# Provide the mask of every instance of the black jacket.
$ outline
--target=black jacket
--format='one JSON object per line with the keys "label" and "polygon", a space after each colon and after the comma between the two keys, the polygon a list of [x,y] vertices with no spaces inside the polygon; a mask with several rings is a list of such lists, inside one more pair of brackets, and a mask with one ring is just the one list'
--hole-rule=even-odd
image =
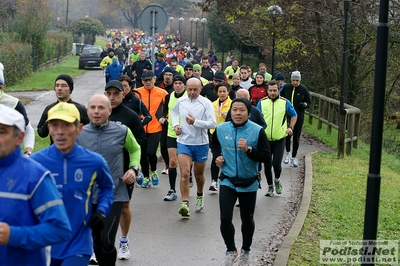
{"label": "black jacket", "polygon": [[[47,137],[49,134],[49,132],[47,124],[48,124],[46,121],[48,117],[48,111],[54,106],[60,102],[58,101],[57,101],[45,107],[41,117],[37,126],[37,132],[40,137],[43,138]],[[74,104],[77,108],[80,114],[80,122],[84,125],[89,124],[90,121],[87,115],[87,110],[85,106],[70,99],[67,103]],[[50,136],[50,144],[54,143],[53,142]]]}
{"label": "black jacket", "polygon": [[135,112],[139,117],[143,115],[143,120],[141,120],[142,126],[143,126],[149,123],[152,119],[152,118],[148,110],[142,101],[136,96],[131,92],[129,92],[124,98],[122,103],[127,107]]}
{"label": "black jacket", "polygon": [[[302,84],[295,88],[292,84],[285,84],[280,94],[283,97],[290,101],[294,107],[296,112],[298,116],[298,119],[304,117],[304,113],[306,107],[307,109],[311,103],[311,100],[309,92],[306,86]],[[293,92],[294,89],[294,94]]]}
{"label": "black jacket", "polygon": [[214,92],[214,84],[213,82],[208,84],[204,85],[200,93],[200,95],[201,95],[207,98],[212,102],[213,102],[218,99],[218,95]]}

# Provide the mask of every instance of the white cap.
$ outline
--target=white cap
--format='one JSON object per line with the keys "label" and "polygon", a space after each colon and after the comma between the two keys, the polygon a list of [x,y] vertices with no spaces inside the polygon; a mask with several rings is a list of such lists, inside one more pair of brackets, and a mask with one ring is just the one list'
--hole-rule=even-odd
{"label": "white cap", "polygon": [[0,104],[0,124],[11,126],[15,126],[23,132],[25,132],[25,120],[23,115],[14,109],[2,104]]}

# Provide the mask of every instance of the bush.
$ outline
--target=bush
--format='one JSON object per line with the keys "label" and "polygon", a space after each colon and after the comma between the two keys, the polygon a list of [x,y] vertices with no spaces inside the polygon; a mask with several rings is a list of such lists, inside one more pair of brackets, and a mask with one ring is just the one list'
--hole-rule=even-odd
{"label": "bush", "polygon": [[5,81],[7,85],[13,85],[17,83],[21,79],[29,75],[32,71],[32,45],[15,42],[11,43],[5,43],[2,45],[3,49],[0,49],[0,61],[4,66],[4,75]]}
{"label": "bush", "polygon": [[46,34],[43,43],[41,44],[42,52],[38,52],[33,49],[32,45],[15,41],[19,39],[12,33],[0,33],[0,44],[4,47],[0,51],[0,61],[4,66],[4,74],[7,86],[12,86],[18,84],[19,80],[27,76],[37,69],[38,65],[42,64],[50,60],[71,54],[73,39],[71,32],[64,32],[58,33]]}

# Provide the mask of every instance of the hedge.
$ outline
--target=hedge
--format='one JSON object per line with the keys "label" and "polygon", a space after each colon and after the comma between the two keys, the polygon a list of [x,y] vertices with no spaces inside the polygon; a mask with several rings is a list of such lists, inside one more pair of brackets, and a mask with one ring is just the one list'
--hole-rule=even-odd
{"label": "hedge", "polygon": [[8,86],[12,86],[18,84],[18,81],[32,73],[38,66],[51,60],[71,54],[73,43],[73,37],[71,32],[58,32],[56,33],[52,33],[46,34],[44,42],[40,45],[41,49],[40,51],[33,50],[32,45],[16,41],[17,37],[12,33],[4,33],[0,34],[0,45],[4,48],[0,50],[0,61],[4,66],[4,77]]}

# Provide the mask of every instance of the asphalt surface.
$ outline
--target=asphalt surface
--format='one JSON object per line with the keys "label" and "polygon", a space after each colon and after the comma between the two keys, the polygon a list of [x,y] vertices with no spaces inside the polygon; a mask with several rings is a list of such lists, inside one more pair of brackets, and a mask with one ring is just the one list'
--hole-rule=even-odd
{"label": "asphalt surface", "polygon": [[[221,265],[226,248],[219,230],[219,215],[218,192],[212,192],[208,190],[210,183],[210,168],[211,152],[210,154],[205,174],[206,178],[205,190],[205,206],[202,212],[198,213],[194,212],[196,185],[190,190],[190,201],[191,215],[189,219],[183,218],[177,213],[181,203],[179,189],[179,176],[177,182],[178,200],[171,202],[162,201],[169,188],[168,176],[160,174],[165,165],[161,162],[157,169],[161,180],[158,186],[147,188],[135,188],[131,202],[132,216],[132,222],[129,234],[131,255],[129,260],[116,262],[118,266],[127,265]],[[267,186],[265,177],[263,173],[262,189],[258,191],[256,208],[254,216],[256,226],[252,248],[252,265],[271,265],[274,256],[295,218],[292,214],[298,206],[303,191],[302,182],[304,174],[304,156],[312,152],[321,150],[325,148],[306,137],[302,136],[298,157],[301,166],[296,168],[284,164],[281,178],[284,190],[282,194],[271,197],[264,197]],[[104,93],[105,79],[101,70],[90,70],[75,79],[75,86],[71,99],[87,106],[88,100],[93,94]],[[32,102],[25,106],[30,120],[35,129],[45,106],[56,100],[54,91],[42,91],[40,92],[21,92],[9,93],[17,97],[31,98]],[[235,207],[233,220],[236,230],[236,246],[240,250],[241,242],[239,208]],[[271,253],[271,245],[275,251]]]}

